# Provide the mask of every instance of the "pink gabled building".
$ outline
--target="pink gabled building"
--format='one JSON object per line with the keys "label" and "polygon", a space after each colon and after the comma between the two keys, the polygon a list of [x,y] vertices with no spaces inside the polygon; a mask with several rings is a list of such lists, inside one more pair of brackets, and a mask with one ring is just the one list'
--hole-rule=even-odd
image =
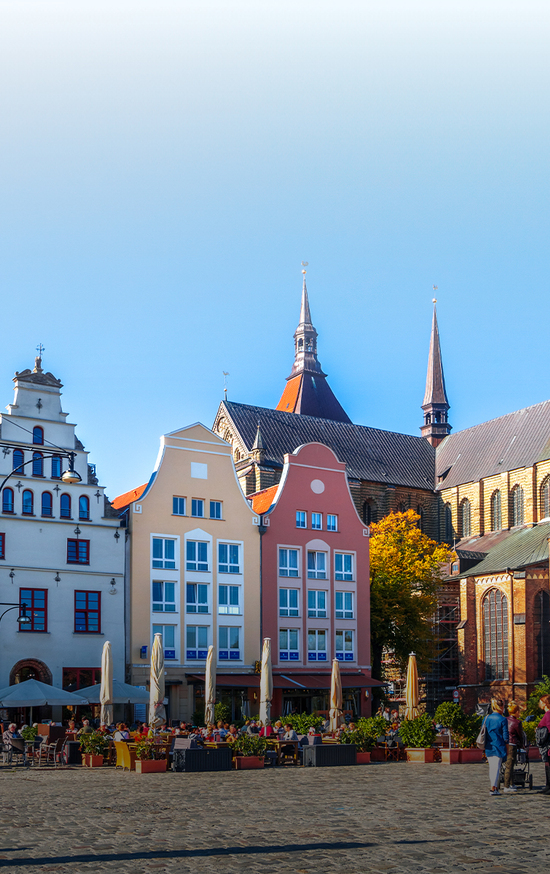
{"label": "pink gabled building", "polygon": [[310,443],[299,447],[284,458],[284,468],[279,484],[249,496],[254,510],[261,518],[261,637],[271,637],[274,680],[273,713],[297,711],[328,711],[332,659],[337,658],[341,663],[344,708],[354,715],[371,715],[371,688],[382,684],[371,678],[370,639],[369,531],[358,515],[348,487],[345,463],[340,462],[332,450],[321,443]]}

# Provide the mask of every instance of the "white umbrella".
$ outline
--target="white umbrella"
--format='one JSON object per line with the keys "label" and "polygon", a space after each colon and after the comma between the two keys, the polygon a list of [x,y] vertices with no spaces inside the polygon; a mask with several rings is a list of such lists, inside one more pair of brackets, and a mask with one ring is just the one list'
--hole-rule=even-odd
{"label": "white umbrella", "polygon": [[411,721],[419,716],[419,707],[418,709],[419,699],[418,672],[415,652],[411,652],[409,656],[406,686],[406,708],[404,718]]}
{"label": "white umbrella", "polygon": [[101,706],[100,723],[109,726],[113,721],[113,666],[111,649],[111,645],[109,641],[105,641],[102,652],[101,669],[101,679],[100,700]]}
{"label": "white umbrella", "polygon": [[28,680],[0,690],[0,705],[7,708],[31,707],[30,721],[32,725],[32,707],[52,705],[75,706],[86,704],[87,700],[81,696],[41,682],[35,679]]}
{"label": "white umbrella", "polygon": [[260,685],[260,709],[259,718],[264,726],[271,722],[271,703],[273,695],[273,684],[271,654],[271,642],[270,638],[265,638],[263,644]]}
{"label": "white umbrella", "polygon": [[334,659],[332,665],[331,685],[330,708],[330,731],[334,732],[339,728],[342,722],[342,711],[343,707],[341,682],[339,661]]}
{"label": "white umbrella", "polygon": [[[112,704],[141,704],[149,702],[149,693],[144,689],[124,683],[113,677],[112,684]],[[89,687],[82,688],[78,690],[78,694],[86,699],[89,704],[99,704],[101,700],[101,684],[96,684]]]}
{"label": "white umbrella", "polygon": [[149,712],[149,725],[153,728],[158,727],[164,724],[166,720],[166,714],[164,705],[165,689],[164,664],[164,654],[162,637],[162,633],[155,633],[151,654],[150,679]]}
{"label": "white umbrella", "polygon": [[206,725],[214,724],[215,716],[216,679],[216,668],[214,662],[214,647],[210,644],[208,651],[206,662],[205,677],[205,713],[204,720]]}

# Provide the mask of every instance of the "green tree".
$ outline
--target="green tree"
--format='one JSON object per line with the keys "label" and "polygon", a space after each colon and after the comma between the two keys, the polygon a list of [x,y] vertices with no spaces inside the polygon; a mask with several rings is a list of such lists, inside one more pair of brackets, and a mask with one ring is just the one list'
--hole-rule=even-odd
{"label": "green tree", "polygon": [[442,579],[441,566],[449,560],[449,550],[446,545],[435,542],[421,532],[418,526],[420,518],[413,510],[402,513],[393,513],[371,526],[370,553],[371,583],[371,640],[373,676],[381,677],[382,657],[384,648],[391,650],[398,663],[404,668],[411,650],[416,653],[419,670],[425,673],[434,655],[435,637],[433,618],[437,601],[437,591]]}

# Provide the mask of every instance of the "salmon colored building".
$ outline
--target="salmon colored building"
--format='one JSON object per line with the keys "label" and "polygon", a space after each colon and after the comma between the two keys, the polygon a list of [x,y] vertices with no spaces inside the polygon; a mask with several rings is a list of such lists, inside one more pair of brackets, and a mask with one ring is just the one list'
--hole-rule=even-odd
{"label": "salmon colored building", "polygon": [[344,708],[354,716],[371,714],[371,688],[382,684],[371,678],[370,641],[369,531],[358,515],[348,487],[346,467],[329,447],[312,442],[285,456],[283,472],[279,484],[250,496],[254,510],[261,518],[261,602],[261,636],[271,638],[274,679],[273,713],[329,711],[331,661],[336,657],[341,663]]}

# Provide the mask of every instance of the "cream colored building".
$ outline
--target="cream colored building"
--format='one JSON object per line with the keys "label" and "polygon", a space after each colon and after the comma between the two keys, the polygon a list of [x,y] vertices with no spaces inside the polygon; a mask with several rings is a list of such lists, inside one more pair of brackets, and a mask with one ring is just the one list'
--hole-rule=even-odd
{"label": "cream colored building", "polygon": [[162,436],[156,468],[146,485],[118,497],[112,504],[125,513],[128,529],[126,567],[129,626],[127,652],[132,684],[147,686],[150,654],[154,632],[163,633],[169,719],[190,719],[195,709],[202,709],[205,661],[209,644],[214,645],[218,661],[218,698],[231,705],[233,718],[240,717],[244,697],[242,675],[251,673],[260,654],[260,556],[259,517],[253,513],[240,488],[229,445],[200,422]]}

